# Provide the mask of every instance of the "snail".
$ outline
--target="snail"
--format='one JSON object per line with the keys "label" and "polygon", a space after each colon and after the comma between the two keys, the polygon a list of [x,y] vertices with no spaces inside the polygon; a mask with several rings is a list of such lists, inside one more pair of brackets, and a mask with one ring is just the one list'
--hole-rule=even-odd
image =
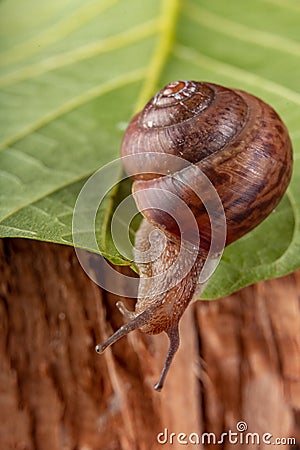
{"label": "snail", "polygon": [[[274,209],[281,199],[290,181],[292,169],[292,147],[287,128],[273,108],[260,99],[241,90],[228,88],[208,82],[176,81],[168,84],[149,101],[141,112],[132,119],[124,135],[121,148],[125,169],[129,174],[134,173],[133,190],[135,194],[138,208],[144,217],[135,239],[135,252],[150,252],[150,260],[136,262],[140,272],[139,291],[135,311],[130,311],[119,301],[117,306],[123,315],[130,320],[103,343],[96,346],[96,351],[101,354],[106,348],[131,331],[138,328],[148,334],[167,333],[170,341],[169,349],[159,381],[154,387],[158,391],[162,389],[168,371],[179,344],[178,323],[189,303],[199,295],[199,278],[207,257],[212,239],[210,221],[205,207],[200,198],[183,182],[189,175],[195,178],[196,169],[201,170],[209,179],[217,192],[223,206],[226,219],[226,245],[232,243],[261,223]],[[190,270],[175,283],[181,269],[180,262],[172,276],[169,269],[177,259],[183,243],[180,229],[170,215],[162,212],[160,191],[178,197],[193,212],[200,235],[200,246],[186,247],[185,261],[191,259]],[[176,173],[162,170],[158,156],[163,154],[177,157],[188,162],[188,166],[175,164]],[[183,218],[183,228],[190,237],[189,222]],[[149,196],[158,207],[149,207]],[[126,155],[139,156],[136,160],[131,158],[127,163]],[[181,210],[177,206],[172,210]]]}

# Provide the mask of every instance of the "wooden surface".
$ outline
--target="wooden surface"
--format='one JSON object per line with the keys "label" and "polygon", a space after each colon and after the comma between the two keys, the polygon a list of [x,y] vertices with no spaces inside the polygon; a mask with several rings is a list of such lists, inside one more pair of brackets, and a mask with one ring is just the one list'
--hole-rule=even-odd
{"label": "wooden surface", "polygon": [[[215,433],[218,437],[229,430],[236,432],[238,421],[247,422],[248,432],[271,433],[273,438],[297,438],[297,445],[272,445],[272,448],[298,449],[300,444],[300,271],[283,278],[259,283],[221,300],[210,302],[197,302],[188,309],[181,323],[181,345],[161,394],[153,390],[163,364],[167,348],[167,340],[164,335],[147,336],[137,331],[120,341],[100,356],[95,353],[94,346],[119,327],[123,320],[115,306],[116,296],[103,291],[88,278],[80,266],[72,248],[26,240],[0,240],[0,263],[1,269],[0,294],[0,448],[7,450],[112,450],[202,448],[235,449],[239,448],[270,449],[268,444],[252,445],[232,444],[226,438],[223,444],[202,446],[178,444],[178,433]],[[168,429],[168,443],[159,445],[156,435]],[[171,445],[169,435],[176,432]]]}

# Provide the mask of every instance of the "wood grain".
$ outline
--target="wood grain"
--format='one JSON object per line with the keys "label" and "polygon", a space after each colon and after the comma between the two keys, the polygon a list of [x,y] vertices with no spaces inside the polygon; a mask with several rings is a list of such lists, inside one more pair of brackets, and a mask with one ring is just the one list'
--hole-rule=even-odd
{"label": "wood grain", "polygon": [[[160,394],[153,390],[163,363],[167,346],[166,335],[148,336],[137,331],[117,343],[99,357],[94,350],[95,344],[113,332],[124,320],[115,307],[116,296],[103,291],[89,279],[80,266],[72,248],[21,239],[0,240],[1,268],[0,299],[0,448],[7,450],[138,450],[164,448],[178,449],[185,447],[177,443],[161,445],[157,441],[157,434],[167,428],[170,433],[214,432],[219,435],[231,428],[235,432],[237,421],[247,421],[248,431],[260,433],[270,432],[276,437],[295,437],[300,446],[300,317],[299,306],[300,271],[283,278],[259,283],[221,300],[210,302],[198,302],[189,308],[181,323],[181,347],[168,376],[164,390]],[[234,449],[239,446],[226,442],[216,448]],[[271,448],[262,444],[248,446],[254,449]],[[285,445],[279,448],[300,448]]]}

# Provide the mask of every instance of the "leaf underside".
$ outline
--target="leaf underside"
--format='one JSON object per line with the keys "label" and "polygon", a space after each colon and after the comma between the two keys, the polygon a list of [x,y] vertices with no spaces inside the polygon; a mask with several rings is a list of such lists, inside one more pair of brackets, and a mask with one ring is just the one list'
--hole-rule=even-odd
{"label": "leaf underside", "polygon": [[[55,0],[48,2],[33,0],[11,0],[1,2],[0,9],[0,66],[1,106],[0,115],[0,237],[21,237],[72,245],[72,214],[77,197],[85,182],[94,171],[118,157],[123,132],[132,115],[160,88],[169,81],[177,79],[205,80],[246,90],[260,97],[272,105],[286,122],[292,138],[294,151],[294,172],[288,191],[278,207],[261,225],[225,250],[222,260],[206,289],[202,298],[218,298],[259,280],[287,274],[300,266],[300,229],[299,222],[300,200],[300,133],[299,128],[300,80],[300,6],[294,0],[253,0],[241,6],[240,1],[210,0],[153,0],[147,3],[136,0]],[[115,207],[131,188],[128,180],[112,192],[100,211],[96,223],[100,251],[114,264],[129,264],[130,257],[117,250],[110,234],[110,217]],[[131,240],[138,225],[137,218],[130,228]]]}

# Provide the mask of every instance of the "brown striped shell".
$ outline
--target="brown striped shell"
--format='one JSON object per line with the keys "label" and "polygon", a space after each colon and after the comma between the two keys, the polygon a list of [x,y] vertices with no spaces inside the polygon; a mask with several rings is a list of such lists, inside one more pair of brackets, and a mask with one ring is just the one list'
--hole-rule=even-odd
{"label": "brown striped shell", "polygon": [[[208,177],[218,192],[224,208],[227,222],[227,244],[231,243],[258,225],[276,206],[282,197],[290,180],[292,169],[292,146],[286,127],[276,112],[267,104],[258,98],[244,91],[226,88],[212,83],[189,81],[176,81],[169,84],[160,91],[131,122],[124,137],[121,151],[123,156],[146,152],[166,153],[179,156],[197,165]],[[154,158],[143,161],[143,172],[147,168],[150,175],[135,176],[134,191],[139,191],[139,208],[151,223],[175,235],[179,234],[176,224],[159,209],[144,209],[147,205],[147,188],[158,187],[177,194],[195,211],[203,246],[207,248],[210,242],[210,224],[204,207],[199,198],[185,187],[181,186],[170,177],[159,177],[160,170]],[[138,173],[139,167],[133,169]],[[159,208],[159,197],[156,202]],[[131,172],[133,167],[127,168]]]}
{"label": "brown striped shell", "polygon": [[[252,95],[242,91],[223,87],[215,84],[191,81],[176,81],[169,84],[160,91],[130,123],[124,137],[121,150],[125,167],[128,173],[134,175],[133,191],[137,194],[136,201],[145,218],[136,235],[135,249],[142,252],[147,251],[151,232],[154,254],[151,259],[137,265],[140,271],[140,280],[138,298],[134,311],[128,311],[119,301],[118,308],[130,320],[95,349],[100,353],[123,336],[137,328],[149,334],[155,334],[165,331],[170,339],[170,346],[160,378],[154,389],[161,390],[167,373],[179,345],[179,321],[190,301],[198,295],[199,277],[209,256],[208,251],[211,241],[210,221],[201,198],[190,188],[199,182],[199,167],[209,179],[219,195],[224,209],[227,226],[226,244],[233,242],[258,225],[275,208],[287,188],[292,173],[292,146],[286,127],[277,114],[269,105]],[[162,191],[167,194],[167,201],[172,205],[172,198],[180,198],[192,211],[200,233],[200,244],[191,251],[188,249],[180,260],[181,245],[179,227],[162,206]],[[176,177],[165,161],[155,155],[174,155],[181,158],[175,165]],[[193,233],[188,216],[180,215],[181,228],[187,237]],[[182,275],[183,270],[191,260],[189,273]],[[182,211],[176,202],[172,211]],[[180,165],[184,159],[193,164]],[[157,257],[156,248],[164,248]],[[195,179],[195,172],[198,178],[190,184],[185,181]],[[152,234],[161,229],[163,233]],[[155,192],[151,188],[162,189]]]}

